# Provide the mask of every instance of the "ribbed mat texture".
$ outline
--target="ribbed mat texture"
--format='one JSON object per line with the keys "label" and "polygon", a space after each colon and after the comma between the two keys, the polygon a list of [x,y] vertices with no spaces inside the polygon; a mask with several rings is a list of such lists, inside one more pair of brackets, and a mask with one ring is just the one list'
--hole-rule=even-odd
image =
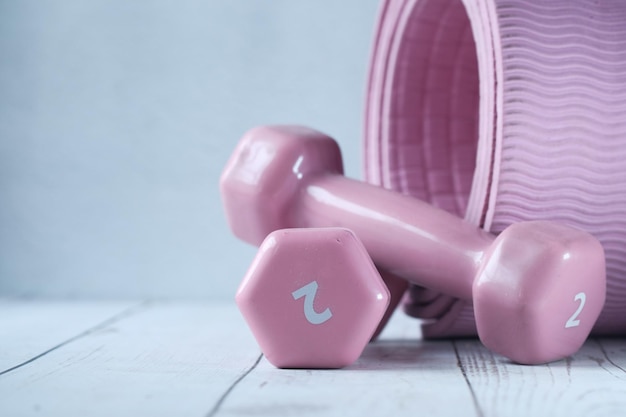
{"label": "ribbed mat texture", "polygon": [[[537,219],[557,221],[589,231],[603,243],[607,258],[607,302],[594,330],[597,334],[626,334],[626,1],[558,0],[551,1],[497,0],[388,0],[382,2],[372,57],[366,114],[365,169],[368,181],[426,200],[496,234],[515,222]],[[424,327],[425,336],[436,337],[475,334],[471,304],[414,287],[405,310],[415,316],[437,319]]]}

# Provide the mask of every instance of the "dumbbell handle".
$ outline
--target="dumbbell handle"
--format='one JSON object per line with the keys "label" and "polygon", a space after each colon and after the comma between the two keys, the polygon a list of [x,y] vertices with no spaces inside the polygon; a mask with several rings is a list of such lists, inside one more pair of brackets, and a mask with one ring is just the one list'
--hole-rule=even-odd
{"label": "dumbbell handle", "polygon": [[494,240],[494,236],[449,213],[414,198],[376,186],[334,174],[322,174],[307,179],[300,195],[290,214],[290,219],[295,227],[318,227],[339,226],[352,229],[364,244],[373,260],[378,266],[420,285],[460,298],[471,299],[473,282],[486,251]]}

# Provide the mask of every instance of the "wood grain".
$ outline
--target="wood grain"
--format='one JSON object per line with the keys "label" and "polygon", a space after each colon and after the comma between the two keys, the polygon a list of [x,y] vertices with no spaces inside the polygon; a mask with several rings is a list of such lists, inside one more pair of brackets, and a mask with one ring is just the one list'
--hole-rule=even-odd
{"label": "wood grain", "polygon": [[528,366],[511,363],[508,359],[492,353],[475,341],[459,341],[455,342],[461,363],[477,399],[482,416],[518,416],[523,415],[568,416],[613,416],[626,415],[626,372],[616,364],[623,363],[626,358],[623,339],[608,342],[591,339],[587,341],[577,354],[564,360],[543,365]]}
{"label": "wood grain", "polygon": [[[186,305],[153,304],[138,312],[53,351],[30,364],[0,377],[0,416],[50,415],[129,416],[143,415],[158,416],[201,416],[206,414],[233,382],[255,362],[259,355],[258,349],[233,305]],[[19,345],[14,345],[11,349],[19,349]]]}
{"label": "wood grain", "polygon": [[377,342],[369,344],[356,364],[341,370],[282,370],[274,368],[261,355],[255,342],[233,303],[149,303],[145,304],[68,302],[62,303],[12,301],[2,300],[0,304],[0,327],[2,359],[9,363],[36,355],[35,360],[0,376],[0,416],[57,416],[78,415],[101,416],[280,416],[387,416],[391,415],[458,416],[626,416],[626,339],[592,339],[572,358],[540,366],[517,365],[485,349],[477,340],[421,341],[417,321],[396,313]]}
{"label": "wood grain", "polygon": [[11,371],[11,369],[65,343],[91,329],[121,317],[139,303],[133,302],[74,302],[9,299],[5,298],[0,300],[0,374]]}

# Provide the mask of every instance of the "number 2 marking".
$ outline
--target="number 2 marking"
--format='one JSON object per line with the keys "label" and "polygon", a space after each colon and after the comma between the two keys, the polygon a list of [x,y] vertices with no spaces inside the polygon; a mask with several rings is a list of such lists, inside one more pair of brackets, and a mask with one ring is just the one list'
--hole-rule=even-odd
{"label": "number 2 marking", "polygon": [[294,300],[304,297],[304,313],[306,318],[309,323],[316,325],[324,323],[332,317],[332,311],[328,308],[319,313],[314,310],[313,303],[318,289],[318,285],[317,281],[313,281],[291,293]]}
{"label": "number 2 marking", "polygon": [[574,298],[574,301],[580,301],[579,305],[577,309],[574,313],[568,320],[565,325],[565,328],[575,327],[580,324],[580,320],[577,318],[582,311],[584,307],[586,300],[586,295],[584,292],[577,293]]}

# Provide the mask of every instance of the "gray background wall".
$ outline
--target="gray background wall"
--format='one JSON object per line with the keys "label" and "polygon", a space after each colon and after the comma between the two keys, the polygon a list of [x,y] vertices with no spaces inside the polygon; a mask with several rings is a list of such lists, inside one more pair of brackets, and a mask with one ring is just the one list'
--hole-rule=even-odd
{"label": "gray background wall", "polygon": [[336,137],[342,146],[348,176],[360,177],[362,120],[367,68],[378,0],[221,0],[156,1],[94,0],[22,1],[0,0],[0,295],[103,298],[114,297],[217,298],[230,299],[256,250],[233,237],[226,226],[217,186],[219,174],[240,135],[254,125],[272,123],[299,123],[314,126]]}

